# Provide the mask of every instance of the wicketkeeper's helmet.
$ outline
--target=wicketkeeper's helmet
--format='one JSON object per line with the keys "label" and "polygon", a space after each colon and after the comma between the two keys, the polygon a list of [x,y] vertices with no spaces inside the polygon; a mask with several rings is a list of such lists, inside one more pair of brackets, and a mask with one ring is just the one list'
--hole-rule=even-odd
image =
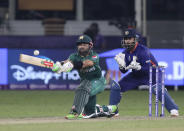
{"label": "wicketkeeper's helmet", "polygon": [[[136,32],[134,29],[125,29],[123,32],[123,38],[121,42],[121,44],[123,48],[127,48],[130,49],[134,47],[137,41],[137,37]],[[133,43],[129,44],[125,43],[125,40],[130,38],[134,38],[135,40]]]}

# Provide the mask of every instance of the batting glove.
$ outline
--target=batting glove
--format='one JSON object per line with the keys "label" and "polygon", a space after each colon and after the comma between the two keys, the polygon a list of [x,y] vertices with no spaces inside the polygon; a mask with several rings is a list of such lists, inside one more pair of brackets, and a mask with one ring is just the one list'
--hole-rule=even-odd
{"label": "batting glove", "polygon": [[62,66],[60,62],[58,60],[53,66],[52,71],[58,73],[59,75],[62,71]]}
{"label": "batting glove", "polygon": [[62,63],[58,61],[54,64],[54,65],[52,69],[52,71],[53,71],[60,74],[62,72],[68,72],[72,70],[74,66],[73,65],[70,61],[68,61],[64,63],[62,61]]}

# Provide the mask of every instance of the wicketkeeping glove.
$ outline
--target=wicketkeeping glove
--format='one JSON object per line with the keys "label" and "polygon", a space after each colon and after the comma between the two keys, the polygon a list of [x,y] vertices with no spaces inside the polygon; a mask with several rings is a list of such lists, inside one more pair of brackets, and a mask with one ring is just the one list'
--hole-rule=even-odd
{"label": "wicketkeeping glove", "polygon": [[133,60],[130,64],[130,65],[125,68],[126,70],[131,69],[140,70],[141,68],[141,67],[140,63],[136,62],[137,57],[135,56],[133,56]]}
{"label": "wicketkeeping glove", "polygon": [[120,53],[116,55],[114,59],[116,60],[120,68],[125,68],[126,66],[125,59],[125,55],[126,54]]}

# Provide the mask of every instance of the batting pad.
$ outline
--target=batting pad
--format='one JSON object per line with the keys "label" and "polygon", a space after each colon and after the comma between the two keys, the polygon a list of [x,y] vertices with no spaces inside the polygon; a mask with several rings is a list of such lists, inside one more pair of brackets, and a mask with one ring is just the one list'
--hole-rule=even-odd
{"label": "batting pad", "polygon": [[76,88],[75,94],[74,101],[73,105],[75,106],[75,111],[78,113],[76,114],[80,114],[83,110],[85,106],[88,102],[90,94],[91,89],[91,85],[90,81],[86,80],[83,80],[77,89]]}

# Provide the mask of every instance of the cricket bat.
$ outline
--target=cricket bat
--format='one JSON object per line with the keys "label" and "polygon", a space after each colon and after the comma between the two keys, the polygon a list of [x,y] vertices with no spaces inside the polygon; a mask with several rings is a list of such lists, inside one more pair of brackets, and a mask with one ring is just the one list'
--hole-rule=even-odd
{"label": "cricket bat", "polygon": [[37,57],[24,54],[20,54],[19,61],[25,63],[33,65],[42,67],[47,68],[52,68],[54,64],[54,63],[55,62],[50,59],[44,56],[38,57],[40,56]]}

